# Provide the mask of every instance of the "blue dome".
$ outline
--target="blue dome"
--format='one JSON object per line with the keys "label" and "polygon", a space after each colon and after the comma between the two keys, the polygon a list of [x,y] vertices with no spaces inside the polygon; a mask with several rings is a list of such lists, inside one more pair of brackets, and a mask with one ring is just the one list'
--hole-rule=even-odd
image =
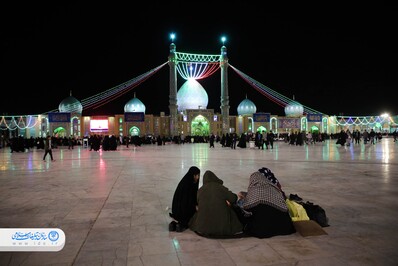
{"label": "blue dome", "polygon": [[303,106],[299,103],[295,101],[290,102],[285,108],[285,113],[287,117],[299,117],[303,115],[303,110],[304,112]]}
{"label": "blue dome", "polygon": [[256,113],[256,105],[250,100],[246,98],[238,105],[237,110],[238,115],[251,115],[254,113]]}
{"label": "blue dome", "polygon": [[134,98],[130,100],[125,104],[124,108],[124,112],[141,112],[145,113],[146,108],[142,101],[135,97],[135,95],[134,94]]}
{"label": "blue dome", "polygon": [[187,109],[207,109],[208,101],[208,97],[207,93],[200,83],[194,79],[188,79],[180,88],[177,94],[177,99],[178,111],[184,111]]}
{"label": "blue dome", "polygon": [[59,105],[59,112],[77,113],[80,114],[82,113],[83,107],[79,100],[78,100],[74,97],[70,95],[62,101],[61,102]]}

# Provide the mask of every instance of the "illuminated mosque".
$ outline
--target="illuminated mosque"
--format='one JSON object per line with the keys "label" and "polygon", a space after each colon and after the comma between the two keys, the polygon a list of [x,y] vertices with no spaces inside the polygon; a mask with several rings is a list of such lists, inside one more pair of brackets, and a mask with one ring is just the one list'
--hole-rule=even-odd
{"label": "illuminated mosque", "polygon": [[[170,46],[170,53],[167,62],[135,78],[106,91],[80,101],[71,94],[59,103],[58,109],[39,115],[9,116],[1,116],[0,129],[11,136],[21,135],[27,138],[51,135],[65,137],[83,138],[93,134],[124,136],[144,136],[148,135],[172,137],[180,135],[191,136],[209,136],[210,134],[221,135],[228,133],[251,133],[271,130],[275,133],[285,133],[305,131],[332,134],[348,129],[352,131],[357,130],[373,129],[378,132],[389,133],[395,131],[398,125],[398,117],[389,115],[354,117],[336,116],[330,116],[305,106],[294,100],[282,95],[253,79],[228,63],[227,49],[223,44],[220,55],[211,55],[193,54],[177,52],[174,42]],[[135,92],[133,98],[128,100],[124,107],[124,113],[111,116],[83,116],[82,112],[86,108],[98,107],[115,98],[125,94],[153,75],[168,63],[169,67],[169,115],[162,112],[158,115],[146,114],[145,104],[137,98]],[[256,104],[246,97],[236,108],[237,115],[229,115],[228,69],[232,69],[262,95],[284,108],[285,116],[280,116],[269,113],[257,113]],[[208,94],[199,81],[210,76],[220,69],[221,72],[221,98],[220,105],[221,113],[217,113],[214,109],[208,109]],[[177,92],[177,73],[185,80]]]}

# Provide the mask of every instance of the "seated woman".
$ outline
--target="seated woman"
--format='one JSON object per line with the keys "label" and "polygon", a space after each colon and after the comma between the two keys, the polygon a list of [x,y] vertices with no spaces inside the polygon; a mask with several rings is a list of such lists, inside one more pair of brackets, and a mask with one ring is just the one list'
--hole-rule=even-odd
{"label": "seated woman", "polygon": [[223,181],[216,176],[212,171],[206,171],[203,176],[203,186],[198,191],[198,209],[192,218],[189,223],[189,228],[202,236],[216,238],[221,238],[230,237],[242,232],[243,227],[231,205],[237,201],[238,196],[223,185]]}
{"label": "seated woman", "polygon": [[260,238],[266,238],[278,235],[288,235],[296,232],[291,219],[285,199],[286,199],[279,182],[271,171],[267,168],[263,168],[251,174],[247,194],[243,203],[244,210],[253,214],[247,218],[247,220],[244,231],[248,235]]}
{"label": "seated woman", "polygon": [[174,231],[181,232],[188,228],[188,223],[189,221],[196,211],[197,203],[197,194],[200,176],[200,170],[197,166],[192,166],[184,176],[179,183],[176,189],[173,197],[172,206],[172,213],[169,214],[173,221],[169,225],[169,231]]}

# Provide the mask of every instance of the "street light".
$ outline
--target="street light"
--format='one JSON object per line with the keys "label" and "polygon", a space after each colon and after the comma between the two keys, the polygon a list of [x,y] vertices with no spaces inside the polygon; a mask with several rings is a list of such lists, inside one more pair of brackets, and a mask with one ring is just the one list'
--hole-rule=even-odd
{"label": "street light", "polygon": [[174,33],[171,33],[170,35],[170,39],[171,39],[173,43],[175,38],[176,37]]}
{"label": "street light", "polygon": [[223,46],[224,46],[226,39],[226,37],[224,36],[222,36],[221,40],[223,44]]}

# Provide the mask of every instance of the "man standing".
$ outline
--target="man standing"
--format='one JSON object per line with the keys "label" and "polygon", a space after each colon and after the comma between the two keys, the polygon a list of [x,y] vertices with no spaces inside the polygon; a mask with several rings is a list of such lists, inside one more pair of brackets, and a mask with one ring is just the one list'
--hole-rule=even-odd
{"label": "man standing", "polygon": [[52,144],[51,137],[48,135],[46,138],[44,147],[45,151],[43,158],[43,160],[44,162],[47,155],[48,154],[50,155],[51,159],[51,161],[54,161],[52,151]]}
{"label": "man standing", "polygon": [[[271,148],[272,150],[273,148],[274,138],[275,136],[273,132],[271,131],[273,130],[270,130],[267,135],[267,141]],[[267,148],[268,150],[268,146],[267,144]]]}

